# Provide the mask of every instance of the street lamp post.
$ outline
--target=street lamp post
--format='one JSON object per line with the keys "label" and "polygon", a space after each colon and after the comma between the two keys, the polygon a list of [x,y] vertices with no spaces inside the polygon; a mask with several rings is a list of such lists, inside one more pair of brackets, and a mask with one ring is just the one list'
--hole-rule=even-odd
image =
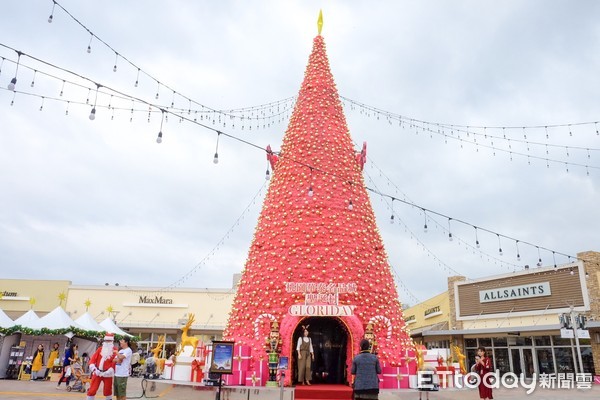
{"label": "street lamp post", "polygon": [[583,365],[580,345],[578,333],[578,326],[577,315],[574,311],[574,307],[572,305],[570,308],[570,313],[571,325],[573,329],[576,347],[578,363],[579,364],[578,369],[580,373],[583,373]]}

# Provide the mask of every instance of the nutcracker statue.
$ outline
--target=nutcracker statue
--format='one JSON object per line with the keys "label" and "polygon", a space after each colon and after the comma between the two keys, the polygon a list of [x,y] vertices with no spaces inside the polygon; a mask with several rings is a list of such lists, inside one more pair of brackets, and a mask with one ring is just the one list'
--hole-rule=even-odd
{"label": "nutcracker statue", "polygon": [[365,329],[364,338],[364,339],[368,340],[370,345],[369,350],[371,353],[376,354],[378,353],[377,348],[377,342],[375,337],[373,325],[372,323],[368,323]]}
{"label": "nutcracker statue", "polygon": [[265,348],[268,355],[268,359],[269,377],[266,386],[277,386],[277,371],[279,359],[279,354],[281,350],[282,342],[281,337],[280,339],[279,324],[274,320],[271,325],[271,329],[268,338],[266,339]]}

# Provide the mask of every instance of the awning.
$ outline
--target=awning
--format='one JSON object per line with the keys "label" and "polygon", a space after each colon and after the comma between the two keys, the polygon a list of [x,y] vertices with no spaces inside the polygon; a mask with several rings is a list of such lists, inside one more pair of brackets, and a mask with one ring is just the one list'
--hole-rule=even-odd
{"label": "awning", "polygon": [[448,329],[448,321],[443,321],[445,322],[442,322],[423,327],[412,329],[411,328],[410,333],[411,337],[420,336],[425,336],[425,332],[429,332],[433,331],[435,333],[429,334],[428,333],[429,336],[434,335],[439,335],[435,332],[443,331]]}

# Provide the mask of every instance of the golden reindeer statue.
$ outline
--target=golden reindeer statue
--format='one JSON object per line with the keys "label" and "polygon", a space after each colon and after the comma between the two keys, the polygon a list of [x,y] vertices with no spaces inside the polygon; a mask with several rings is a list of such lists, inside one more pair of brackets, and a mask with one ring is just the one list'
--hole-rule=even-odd
{"label": "golden reindeer statue", "polygon": [[190,354],[191,358],[195,355],[195,351],[198,344],[198,339],[192,336],[188,336],[188,332],[191,328],[192,324],[195,320],[194,318],[194,314],[189,314],[187,322],[185,326],[181,328],[182,331],[181,342],[177,352],[176,351],[176,356],[179,356],[183,352],[184,348],[188,345],[192,346],[192,350]]}
{"label": "golden reindeer statue", "polygon": [[165,335],[160,335],[158,339],[157,345],[151,350],[151,354],[152,353],[157,366],[157,373],[161,374],[164,368],[165,362],[165,358],[160,358],[160,355],[163,350],[165,343],[166,338]]}

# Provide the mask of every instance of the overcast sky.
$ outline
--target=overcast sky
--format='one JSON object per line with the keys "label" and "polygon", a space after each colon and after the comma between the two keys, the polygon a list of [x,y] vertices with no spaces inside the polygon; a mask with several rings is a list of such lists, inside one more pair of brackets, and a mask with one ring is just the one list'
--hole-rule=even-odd
{"label": "overcast sky", "polygon": [[[101,84],[95,121],[88,120],[95,94],[85,106],[89,90],[76,87],[71,82],[94,88],[94,84],[22,55],[15,95],[6,88],[15,73],[16,52],[1,46],[0,105],[0,268],[3,279],[69,279],[75,284],[230,288],[233,273],[241,272],[266,191],[264,151],[225,136],[219,137],[219,164],[213,164],[217,133],[171,115],[162,125],[163,143],[155,143],[161,124],[160,112],[152,112],[148,123],[148,105],[110,97],[107,87],[159,106],[200,109],[185,98],[211,108],[225,110],[256,106],[297,96],[317,29],[318,9],[324,9],[323,33],[331,67],[340,96],[401,116],[403,121],[345,103],[346,118],[358,151],[364,140],[369,146],[364,180],[369,188],[417,204],[415,208],[394,200],[395,224],[390,224],[391,198],[370,194],[403,303],[413,304],[446,290],[448,276],[459,274],[472,278],[508,273],[537,264],[539,245],[544,266],[568,262],[560,255],[600,249],[600,139],[595,122],[600,120],[600,3],[593,1],[267,1],[58,1],[93,34],[90,53],[85,52],[92,36],[57,6],[50,24],[51,0],[5,0],[0,18],[0,43]],[[281,116],[251,124],[236,118],[198,121],[263,148],[279,149],[293,100],[279,104]],[[259,110],[257,116],[277,113],[277,105]],[[477,231],[481,249],[475,249],[475,225],[493,232]],[[445,128],[437,123],[491,128]],[[421,207],[447,216],[423,215]],[[411,126],[410,118],[426,122]]]}

